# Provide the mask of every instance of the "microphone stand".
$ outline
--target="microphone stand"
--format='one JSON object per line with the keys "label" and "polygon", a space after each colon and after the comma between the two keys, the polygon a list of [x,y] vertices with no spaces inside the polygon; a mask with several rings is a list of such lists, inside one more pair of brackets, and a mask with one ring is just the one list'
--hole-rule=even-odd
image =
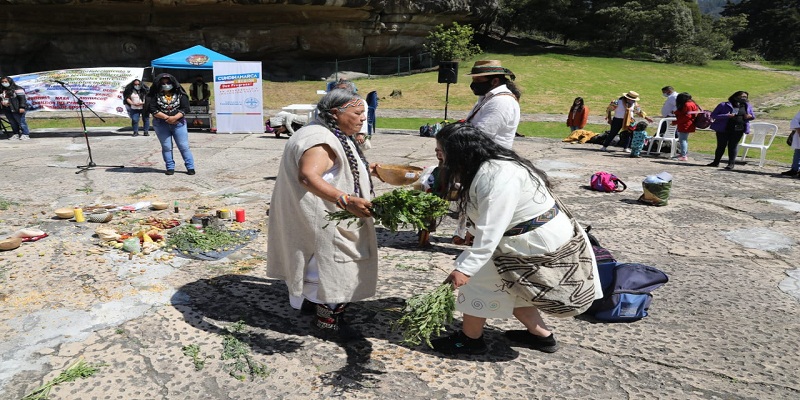
{"label": "microphone stand", "polygon": [[57,83],[75,98],[79,106],[80,116],[89,157],[89,161],[87,165],[76,166],[79,169],[76,174],[87,171],[96,167],[123,168],[125,167],[122,165],[98,165],[94,162],[88,136],[88,132],[83,111],[84,107],[90,111],[100,120],[105,123],[105,120],[96,113],[87,105],[71,90],[64,83],[59,81]]}

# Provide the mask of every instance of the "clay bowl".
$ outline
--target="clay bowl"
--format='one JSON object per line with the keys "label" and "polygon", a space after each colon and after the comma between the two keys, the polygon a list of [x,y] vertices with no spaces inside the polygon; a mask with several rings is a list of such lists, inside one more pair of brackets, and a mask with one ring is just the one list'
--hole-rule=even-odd
{"label": "clay bowl", "polygon": [[98,223],[102,223],[109,222],[113,218],[113,214],[109,212],[97,212],[90,214],[85,218],[90,222]]}
{"label": "clay bowl", "polygon": [[398,186],[409,185],[415,182],[420,178],[423,168],[409,165],[379,164],[376,169],[377,174],[380,179],[392,185]]}
{"label": "clay bowl", "polygon": [[151,202],[151,208],[154,210],[163,210],[168,208],[169,204],[165,202],[161,202],[155,201],[157,202]]}
{"label": "clay bowl", "polygon": [[0,241],[0,251],[4,251],[13,250],[17,248],[21,245],[22,241],[22,238],[16,237],[14,238],[9,238],[1,240]]}
{"label": "clay bowl", "polygon": [[71,208],[59,208],[54,211],[57,217],[63,219],[69,219],[74,217],[74,210]]}

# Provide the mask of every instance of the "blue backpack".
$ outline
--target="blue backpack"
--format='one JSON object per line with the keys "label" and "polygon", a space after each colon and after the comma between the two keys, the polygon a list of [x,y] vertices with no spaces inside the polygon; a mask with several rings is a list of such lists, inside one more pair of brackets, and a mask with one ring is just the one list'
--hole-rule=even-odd
{"label": "blue backpack", "polygon": [[595,301],[586,313],[601,321],[618,322],[627,322],[636,321],[647,316],[652,298],[651,292],[668,282],[668,275],[654,267],[635,263],[622,263],[612,262],[597,265],[604,297]]}

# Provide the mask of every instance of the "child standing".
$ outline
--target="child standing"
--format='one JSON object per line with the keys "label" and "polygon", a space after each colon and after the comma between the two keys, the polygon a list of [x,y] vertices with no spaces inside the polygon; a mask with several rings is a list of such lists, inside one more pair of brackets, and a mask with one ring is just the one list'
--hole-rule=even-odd
{"label": "child standing", "polygon": [[631,147],[630,158],[639,158],[642,149],[645,141],[649,137],[647,134],[646,129],[648,126],[647,122],[641,121],[636,124],[632,136],[631,143]]}

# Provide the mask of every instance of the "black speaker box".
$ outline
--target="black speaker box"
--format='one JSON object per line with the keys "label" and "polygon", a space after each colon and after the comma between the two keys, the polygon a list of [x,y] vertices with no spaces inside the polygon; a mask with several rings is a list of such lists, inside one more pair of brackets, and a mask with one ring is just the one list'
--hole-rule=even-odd
{"label": "black speaker box", "polygon": [[458,62],[439,62],[438,83],[457,83],[458,69]]}

